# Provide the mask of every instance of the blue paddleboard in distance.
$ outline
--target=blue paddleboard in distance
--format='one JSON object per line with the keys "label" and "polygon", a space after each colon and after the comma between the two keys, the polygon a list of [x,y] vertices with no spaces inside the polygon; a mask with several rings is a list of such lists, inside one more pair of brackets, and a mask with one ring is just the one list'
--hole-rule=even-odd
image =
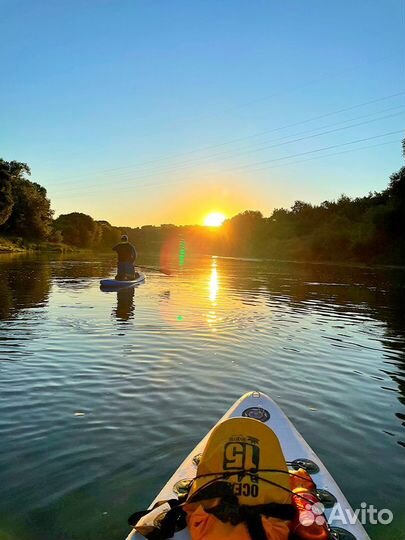
{"label": "blue paddleboard in distance", "polygon": [[139,275],[136,279],[132,280],[124,280],[122,281],[114,279],[104,279],[100,280],[100,287],[107,289],[107,288],[112,289],[125,288],[135,286],[144,282],[145,280],[145,276],[143,273],[139,273]]}

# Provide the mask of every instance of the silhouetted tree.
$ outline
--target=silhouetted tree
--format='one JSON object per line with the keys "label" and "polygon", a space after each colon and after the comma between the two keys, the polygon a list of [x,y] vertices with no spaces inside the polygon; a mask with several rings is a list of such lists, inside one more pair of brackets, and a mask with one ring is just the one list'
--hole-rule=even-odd
{"label": "silhouetted tree", "polygon": [[27,164],[14,161],[6,162],[0,159],[1,191],[0,213],[2,218],[0,220],[1,230],[7,234],[16,235],[31,239],[43,239],[47,237],[50,231],[50,227],[52,220],[52,212],[45,188],[34,182],[27,179],[26,176],[30,176],[31,172]]}
{"label": "silhouetted tree", "polygon": [[88,248],[96,246],[99,244],[101,236],[101,226],[90,216],[82,213],[74,212],[67,214],[62,214],[55,220],[54,225],[55,229],[61,231],[65,243],[79,247]]}
{"label": "silhouetted tree", "polygon": [[11,180],[9,164],[6,162],[0,159],[0,226],[4,224],[9,218],[12,212],[14,202],[11,191]]}
{"label": "silhouetted tree", "polygon": [[120,228],[112,226],[108,221],[101,220],[96,222],[99,226],[100,234],[99,247],[104,248],[110,248],[118,242],[121,236],[121,232]]}

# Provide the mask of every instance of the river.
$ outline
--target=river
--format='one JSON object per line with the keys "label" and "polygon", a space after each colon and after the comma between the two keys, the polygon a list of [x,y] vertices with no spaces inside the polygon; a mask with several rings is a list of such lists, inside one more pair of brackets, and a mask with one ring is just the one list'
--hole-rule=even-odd
{"label": "river", "polygon": [[[184,253],[165,264],[171,273],[148,270],[145,284],[131,291],[105,293],[99,290],[99,278],[114,275],[112,256],[86,255],[0,255],[0,540],[123,540],[128,530],[126,519],[135,510],[144,508],[194,445],[241,394],[257,388],[273,396],[321,458],[355,508],[363,502],[394,511],[393,524],[366,526],[373,539],[403,540],[405,505],[405,368],[404,271],[202,257],[189,260]],[[157,258],[143,263],[159,266]]]}

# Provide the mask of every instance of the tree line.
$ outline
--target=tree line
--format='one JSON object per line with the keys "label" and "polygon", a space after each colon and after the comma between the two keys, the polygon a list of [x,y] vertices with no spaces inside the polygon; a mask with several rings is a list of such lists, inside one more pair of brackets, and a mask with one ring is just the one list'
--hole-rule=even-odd
{"label": "tree line", "polygon": [[[204,226],[147,225],[135,228],[113,226],[106,221],[98,221],[86,214],[75,212],[61,215],[55,220],[45,188],[29,179],[30,169],[26,164],[13,161],[9,162],[0,159],[0,234],[64,243],[82,248],[108,249],[119,240],[121,234],[125,233],[141,252],[161,252],[171,255],[181,252],[297,260],[376,262],[390,264],[405,264],[404,220],[405,166],[391,175],[387,188],[380,192],[374,192],[362,197],[352,198],[342,195],[336,200],[315,205],[302,201],[297,201],[288,209],[275,209],[269,217],[265,217],[259,211],[246,211],[226,220],[220,228],[214,230]],[[405,138],[402,145],[405,158]]]}
{"label": "tree line", "polygon": [[0,233],[8,235],[18,236],[41,239],[47,238],[51,234],[52,226],[52,212],[46,189],[37,183],[31,181],[26,177],[31,175],[30,168],[24,163],[14,161],[8,162],[0,159]]}
{"label": "tree line", "polygon": [[0,235],[14,239],[18,239],[30,241],[48,241],[52,243],[64,243],[72,246],[84,248],[100,248],[109,246],[113,243],[117,242],[120,236],[120,229],[112,226],[106,221],[97,221],[86,214],[75,212],[66,215],[62,215],[55,219],[47,193],[44,187],[30,179],[31,171],[27,164],[14,161],[8,162],[0,158]]}

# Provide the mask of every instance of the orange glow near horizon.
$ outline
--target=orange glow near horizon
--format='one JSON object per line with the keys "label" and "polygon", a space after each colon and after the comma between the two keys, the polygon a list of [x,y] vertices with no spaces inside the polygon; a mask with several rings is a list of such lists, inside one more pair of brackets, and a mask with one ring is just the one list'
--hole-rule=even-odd
{"label": "orange glow near horizon", "polygon": [[[65,206],[57,207],[56,213],[70,213],[73,207],[76,211],[91,215],[95,219],[109,221],[112,225],[120,227],[140,227],[146,225],[172,224],[180,226],[206,225],[214,230],[220,225],[219,221],[229,218],[248,209],[258,209],[267,212],[262,206],[263,194],[248,182],[246,178],[233,175],[206,173],[202,171],[191,172],[187,184],[174,182],[175,178],[168,177],[166,184],[159,185],[159,189],[142,189],[136,198],[118,190],[114,193],[104,194],[91,200],[85,198],[81,201],[77,200],[74,207],[66,198]],[[224,215],[214,224],[204,222],[209,215],[216,213]]]}
{"label": "orange glow near horizon", "polygon": [[204,220],[204,225],[210,227],[218,227],[222,225],[226,218],[226,217],[223,213],[219,212],[212,212],[206,216]]}

